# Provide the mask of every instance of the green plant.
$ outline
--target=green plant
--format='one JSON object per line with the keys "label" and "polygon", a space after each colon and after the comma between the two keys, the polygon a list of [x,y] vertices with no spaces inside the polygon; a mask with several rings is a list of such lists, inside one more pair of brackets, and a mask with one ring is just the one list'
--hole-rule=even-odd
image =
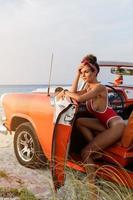
{"label": "green plant", "polygon": [[38,200],[34,195],[34,194],[27,189],[25,188],[18,189],[16,188],[8,188],[0,187],[0,196],[4,198],[9,197],[9,198],[14,197],[19,197],[20,199],[21,200]]}
{"label": "green plant", "polygon": [[0,178],[8,178],[8,175],[4,170],[0,170]]}
{"label": "green plant", "polygon": [[24,188],[20,190],[19,193],[20,200],[37,200],[37,199],[32,192],[31,192],[25,188]]}

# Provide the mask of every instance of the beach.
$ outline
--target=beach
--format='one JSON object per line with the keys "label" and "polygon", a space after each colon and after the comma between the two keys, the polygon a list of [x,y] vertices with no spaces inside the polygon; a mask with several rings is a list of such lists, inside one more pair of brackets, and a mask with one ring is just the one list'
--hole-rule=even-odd
{"label": "beach", "polygon": [[[19,190],[24,188],[30,192],[34,195],[35,195],[36,199],[41,200],[49,199],[53,198],[53,185],[51,176],[50,167],[48,166],[43,168],[37,169],[33,169],[27,168],[21,165],[18,161],[15,155],[14,150],[13,143],[14,133],[12,133],[12,136],[8,131],[8,135],[4,135],[0,133],[0,200],[4,200],[2,199],[8,200],[8,196],[12,200],[16,199],[16,197],[12,198],[10,197],[15,195],[9,193],[5,190],[12,190],[17,189]],[[4,93],[16,92],[20,91],[21,93],[24,92],[29,93],[32,91],[41,92],[46,90],[46,86],[40,85],[10,85],[12,86],[5,85],[0,87],[0,96]],[[3,110],[1,104],[0,107],[0,125],[3,114]],[[29,199],[29,197],[26,197],[28,198],[22,200],[29,200]],[[56,87],[52,87],[51,90],[52,90]],[[34,199],[30,199],[31,200],[35,200]]]}
{"label": "beach", "polygon": [[[87,193],[87,184],[85,184],[83,180],[81,183],[77,177],[77,173],[74,175],[72,171],[68,172],[67,178],[65,186],[60,189],[55,198],[55,194],[53,191],[53,187],[51,175],[49,167],[38,169],[33,169],[27,168],[19,164],[15,156],[13,148],[13,135],[7,134],[9,135],[3,135],[0,133],[0,200],[56,200],[54,199],[62,200],[66,199],[67,200],[72,200],[81,199],[84,195],[84,199],[88,199],[86,195]],[[101,185],[99,189],[100,193],[99,200],[104,200],[106,196],[106,200],[114,199],[115,200],[121,200],[122,198],[126,200],[126,196],[129,196],[128,200],[132,200],[132,192],[123,187],[122,188],[112,183],[101,180]],[[21,190],[23,189],[32,193],[35,196],[30,198],[28,193],[27,197],[21,198],[13,194],[16,189]],[[115,192],[114,194],[112,191],[112,187]],[[81,177],[85,180],[85,176]],[[3,194],[1,191],[4,190]]]}
{"label": "beach", "polygon": [[[9,132],[6,136],[0,133],[0,200],[53,200],[57,199],[62,200],[66,199],[67,200],[76,200],[82,198],[76,197],[79,195],[83,197],[84,194],[84,200],[87,199],[86,194],[87,194],[87,190],[86,186],[84,182],[85,179],[83,173],[82,176],[83,176],[82,181],[79,181],[79,175],[77,172],[73,173],[70,168],[66,173],[67,177],[65,184],[65,186],[60,189],[58,193],[55,198],[55,194],[53,191],[53,184],[50,170],[50,166],[43,167],[39,169],[33,169],[27,168],[19,164],[14,152],[13,142],[14,134],[12,131],[12,136]],[[106,198],[106,200],[114,199],[115,200],[121,200],[121,197],[124,199],[124,195],[126,200],[126,196],[129,196],[128,200],[132,200],[133,192],[124,187],[122,188],[116,185],[111,183],[104,180],[98,180],[100,184],[97,186],[100,195],[99,200],[102,200]],[[23,190],[30,192],[35,197],[29,198],[28,193],[26,198],[21,198],[15,194],[17,189],[18,191]],[[0,106],[0,120],[2,115],[2,110]],[[15,85],[14,92],[18,90]],[[38,92],[42,91],[42,89],[35,90]],[[112,191],[112,187],[115,192],[115,195]],[[21,89],[24,90],[23,86]],[[79,186],[81,187],[79,191]],[[28,92],[28,88],[26,91]],[[119,196],[120,198],[116,198]],[[55,88],[50,88],[53,89]]]}
{"label": "beach", "polygon": [[[1,188],[16,189],[26,188],[27,190],[32,192],[35,196],[37,199],[41,200],[50,199],[50,198],[52,194],[52,181],[50,171],[48,168],[36,169],[30,169],[23,166],[19,164],[15,156],[13,148],[13,135],[8,134],[3,136],[0,132],[0,190],[1,192]],[[0,200],[7,199],[6,196],[11,198],[9,199],[15,199],[10,197],[10,194],[5,195],[0,192]],[[5,196],[5,198],[2,197],[2,195]]]}

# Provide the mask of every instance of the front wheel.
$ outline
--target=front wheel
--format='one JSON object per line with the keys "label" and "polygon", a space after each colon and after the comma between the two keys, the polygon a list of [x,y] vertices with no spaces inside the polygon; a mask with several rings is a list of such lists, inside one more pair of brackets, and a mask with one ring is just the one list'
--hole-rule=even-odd
{"label": "front wheel", "polygon": [[29,122],[25,122],[27,123],[23,123],[17,127],[14,137],[14,151],[18,161],[19,161],[19,163],[27,167],[32,168],[36,168],[40,167],[44,162],[45,165],[45,158],[41,148],[40,144],[33,128]]}

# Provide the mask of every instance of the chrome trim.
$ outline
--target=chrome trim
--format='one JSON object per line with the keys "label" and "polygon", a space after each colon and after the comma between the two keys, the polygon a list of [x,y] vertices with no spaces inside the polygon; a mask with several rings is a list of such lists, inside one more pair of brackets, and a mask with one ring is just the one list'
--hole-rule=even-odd
{"label": "chrome trim", "polygon": [[1,122],[0,127],[0,134],[7,135],[8,133],[8,131],[3,122],[2,124]]}

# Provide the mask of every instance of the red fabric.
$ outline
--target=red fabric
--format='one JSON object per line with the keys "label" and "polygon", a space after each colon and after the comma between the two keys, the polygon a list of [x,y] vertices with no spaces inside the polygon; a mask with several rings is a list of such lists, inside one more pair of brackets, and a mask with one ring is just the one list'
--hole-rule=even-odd
{"label": "red fabric", "polygon": [[122,84],[123,84],[123,77],[121,75],[119,76],[115,79],[114,84],[116,86]]}
{"label": "red fabric", "polygon": [[117,113],[110,107],[107,105],[106,109],[102,112],[96,111],[93,109],[92,104],[92,99],[91,101],[87,101],[86,104],[88,111],[92,113],[102,124],[107,126],[108,128],[108,123],[112,118],[117,117],[118,117]]}
{"label": "red fabric", "polygon": [[85,59],[84,59],[80,62],[83,63],[85,64],[83,65],[89,65],[90,63]]}
{"label": "red fabric", "polygon": [[95,65],[94,65],[90,63],[85,59],[84,59],[80,62],[83,63],[85,65],[86,65],[92,69],[92,70],[97,72],[98,74],[98,71]]}

